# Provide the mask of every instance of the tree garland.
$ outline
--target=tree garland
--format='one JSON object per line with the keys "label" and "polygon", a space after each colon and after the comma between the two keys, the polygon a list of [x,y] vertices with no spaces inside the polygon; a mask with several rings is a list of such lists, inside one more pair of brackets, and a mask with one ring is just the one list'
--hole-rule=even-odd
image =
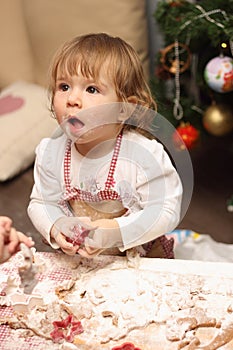
{"label": "tree garland", "polygon": [[[179,120],[190,121],[200,129],[203,127],[200,116],[204,108],[209,105],[211,100],[221,101],[223,98],[227,101],[232,101],[233,93],[228,93],[228,96],[220,96],[208,88],[203,79],[203,71],[205,66],[209,59],[220,53],[221,47],[221,43],[226,42],[229,49],[229,54],[233,56],[233,0],[204,0],[193,3],[186,0],[159,0],[154,16],[164,36],[164,46],[174,44],[174,56],[177,68],[173,74],[165,74],[163,65],[161,65],[161,56],[164,50],[160,51],[157,58],[155,77],[151,83],[152,92],[155,91],[155,96],[157,99],[160,113],[166,116],[175,126],[179,125]],[[181,45],[186,46],[191,50],[193,56],[191,66],[189,71],[181,74],[180,67],[180,52],[179,48]],[[187,92],[187,82],[192,82],[195,93]],[[201,95],[200,104],[196,103]],[[173,89],[173,99],[171,96]]]}
{"label": "tree garland", "polygon": [[211,41],[212,46],[216,47],[220,41],[229,41],[233,40],[233,0],[205,0],[201,1],[201,5],[183,0],[159,0],[154,16],[164,35],[167,42],[165,44],[176,41],[174,40],[179,37],[179,41],[186,42],[188,36],[192,40],[207,38]]}

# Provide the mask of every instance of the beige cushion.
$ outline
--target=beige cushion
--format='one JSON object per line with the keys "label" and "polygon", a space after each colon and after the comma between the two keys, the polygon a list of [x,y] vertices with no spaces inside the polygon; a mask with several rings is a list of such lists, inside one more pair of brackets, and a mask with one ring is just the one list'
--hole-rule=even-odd
{"label": "beige cushion", "polygon": [[51,118],[48,106],[48,102],[47,93],[44,88],[34,84],[19,81],[4,89],[1,93],[0,98],[0,181],[4,181],[16,175],[33,163],[35,156],[35,149],[37,145],[43,137],[50,136],[58,124]]}
{"label": "beige cushion", "polygon": [[29,29],[28,33],[29,35],[36,68],[36,82],[43,85],[46,84],[47,77],[46,75],[51,58],[57,48],[65,41],[78,35],[93,32],[105,32],[112,35],[121,37],[131,44],[138,53],[143,64],[146,76],[148,77],[149,67],[147,33],[147,24],[145,4],[145,0],[71,0],[67,1],[61,0],[43,0],[37,1],[27,0],[23,0],[26,24]]}
{"label": "beige cushion", "polygon": [[24,80],[32,82],[34,78],[33,65],[30,44],[28,40],[27,32],[23,16],[21,5],[21,0],[1,0],[0,5],[0,41],[1,45],[0,64],[0,88],[2,88],[17,80]]}

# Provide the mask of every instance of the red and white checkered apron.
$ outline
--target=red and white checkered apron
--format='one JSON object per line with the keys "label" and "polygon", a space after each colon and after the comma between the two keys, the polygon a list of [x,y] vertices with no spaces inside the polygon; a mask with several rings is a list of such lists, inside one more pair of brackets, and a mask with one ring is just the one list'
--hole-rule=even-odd
{"label": "red and white checkered apron", "polygon": [[69,216],[73,216],[72,212],[69,205],[69,200],[76,200],[89,203],[95,203],[100,202],[104,200],[116,200],[122,202],[121,198],[117,192],[112,189],[115,183],[114,178],[114,174],[116,166],[121,144],[122,134],[120,133],[117,138],[113,154],[111,161],[109,170],[104,190],[99,191],[97,194],[92,194],[91,192],[82,190],[78,188],[71,186],[71,178],[70,174],[71,166],[71,147],[72,141],[68,139],[66,147],[64,162],[64,170],[65,192],[59,202],[60,205],[68,217]]}
{"label": "red and white checkered apron", "polygon": [[[91,192],[82,190],[78,188],[71,186],[71,178],[70,174],[71,168],[71,147],[72,141],[68,139],[65,152],[64,163],[64,170],[65,192],[59,202],[59,206],[60,205],[67,216],[73,216],[73,214],[69,204],[69,200],[75,200],[89,203],[93,202],[97,203],[103,201],[109,200],[114,201],[118,201],[122,203],[122,200],[120,196],[116,191],[112,189],[115,183],[114,178],[114,174],[116,166],[121,144],[122,138],[122,133],[120,133],[117,138],[113,154],[111,161],[109,170],[104,190],[100,190],[98,193],[93,195]],[[152,251],[153,247],[156,247],[156,257],[165,258],[174,258],[173,248],[174,242],[173,238],[168,239],[165,235],[163,235],[150,242],[143,245],[143,251],[146,253],[141,255],[146,255]]]}

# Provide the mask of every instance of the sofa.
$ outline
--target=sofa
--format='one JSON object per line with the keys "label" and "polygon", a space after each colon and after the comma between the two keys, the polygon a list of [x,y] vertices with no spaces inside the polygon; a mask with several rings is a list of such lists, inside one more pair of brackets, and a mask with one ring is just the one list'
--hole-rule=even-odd
{"label": "sofa", "polygon": [[[12,218],[16,227],[20,230],[33,236],[39,250],[49,249],[43,242],[28,218],[26,211],[33,182],[33,166],[36,146],[43,137],[50,136],[56,129],[56,122],[50,117],[47,94],[47,73],[50,60],[59,45],[66,40],[78,35],[90,32],[104,32],[121,37],[130,43],[138,53],[143,65],[144,71],[149,83],[154,67],[154,56],[161,39],[154,23],[153,14],[156,4],[156,0],[89,0],[42,0],[38,1],[26,0],[0,0],[0,40],[1,44],[0,67],[0,172],[0,215],[7,215]],[[212,216],[211,210],[207,211],[208,218],[204,217],[205,200],[199,196],[200,184],[194,186],[194,198],[186,215],[178,227],[211,234],[218,240],[224,240],[228,243],[233,243],[233,225],[231,232],[232,214],[221,215],[221,220]],[[194,173],[198,170],[200,159],[200,152],[193,152],[194,167]],[[223,237],[220,231],[226,229],[226,236]],[[216,226],[216,222],[222,221],[222,224]]]}

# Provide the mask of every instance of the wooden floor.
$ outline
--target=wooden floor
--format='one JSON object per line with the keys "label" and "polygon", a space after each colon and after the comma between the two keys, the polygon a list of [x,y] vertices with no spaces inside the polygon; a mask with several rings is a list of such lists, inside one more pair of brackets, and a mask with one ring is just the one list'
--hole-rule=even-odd
{"label": "wooden floor", "polygon": [[[192,199],[188,210],[179,227],[193,230],[197,232],[211,235],[216,241],[233,244],[233,213],[227,212],[227,201],[233,194],[233,135],[223,138],[209,137],[204,139],[199,146],[190,152],[194,171],[194,189]],[[10,181],[4,183],[0,183],[0,215],[8,215],[13,219],[16,227],[23,232],[30,233],[33,237],[36,243],[37,251],[51,250],[41,241],[41,237],[36,231],[29,219],[26,211],[33,182],[33,178],[32,167],[24,173]]]}

